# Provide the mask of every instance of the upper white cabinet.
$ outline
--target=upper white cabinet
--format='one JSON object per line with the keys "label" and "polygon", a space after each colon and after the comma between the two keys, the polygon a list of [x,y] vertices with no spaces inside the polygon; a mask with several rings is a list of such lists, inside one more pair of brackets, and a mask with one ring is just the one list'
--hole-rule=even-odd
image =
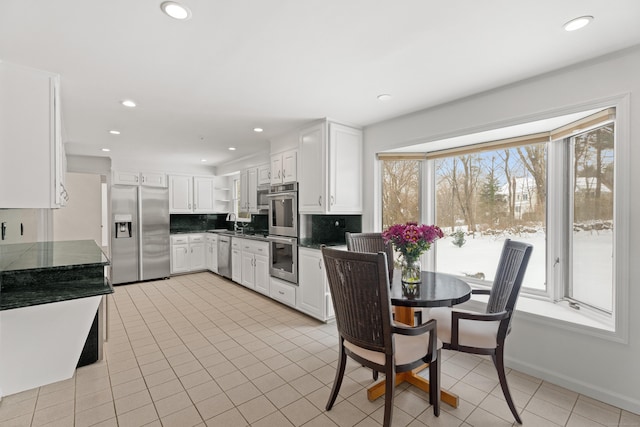
{"label": "upper white cabinet", "polygon": [[59,86],[59,76],[51,73],[11,64],[0,61],[0,183],[0,208],[57,208],[65,205],[69,196],[64,187],[64,179],[66,166],[62,141]]}
{"label": "upper white cabinet", "polygon": [[240,175],[240,210],[244,212],[254,213],[258,212],[257,203],[258,169],[256,168],[248,168],[250,169],[243,170]]}
{"label": "upper white cabinet", "polygon": [[173,175],[169,175],[169,199],[170,213],[193,213],[193,176]]}
{"label": "upper white cabinet", "polygon": [[278,184],[294,182],[298,179],[297,172],[297,150],[291,150],[281,153],[275,154],[271,156],[271,166],[270,171],[271,175],[270,184]]}
{"label": "upper white cabinet", "polygon": [[114,171],[112,184],[137,185],[160,187],[167,187],[167,183],[166,174],[162,173],[148,172],[140,172]]}
{"label": "upper white cabinet", "polygon": [[225,213],[229,211],[230,197],[230,189],[227,177],[205,176],[175,175],[169,175],[170,213]]}
{"label": "upper white cabinet", "polygon": [[271,182],[271,169],[270,164],[259,165],[257,170],[258,178],[258,185],[269,185]]}
{"label": "upper white cabinet", "polygon": [[193,213],[205,213],[214,212],[215,208],[215,177],[205,177],[197,176],[193,178]]}
{"label": "upper white cabinet", "polygon": [[312,126],[301,131],[299,137],[299,213],[334,214],[357,214],[362,213],[362,158],[363,146],[361,130],[335,123],[325,121]]}

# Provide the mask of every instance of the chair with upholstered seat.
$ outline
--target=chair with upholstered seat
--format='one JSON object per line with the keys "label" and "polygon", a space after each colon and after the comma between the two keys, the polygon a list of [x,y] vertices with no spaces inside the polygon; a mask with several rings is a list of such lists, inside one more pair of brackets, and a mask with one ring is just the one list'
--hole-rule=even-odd
{"label": "chair with upholstered seat", "polygon": [[504,363],[504,348],[506,338],[510,331],[514,311],[530,256],[533,249],[532,245],[507,239],[504,244],[494,281],[491,290],[473,290],[473,294],[490,294],[485,313],[477,313],[444,307],[432,308],[430,312],[430,319],[437,320],[438,337],[443,343],[444,348],[462,352],[487,355],[491,356],[497,371],[501,387],[509,408],[518,423],[523,424],[516,409],[508,387]]}
{"label": "chair with upholstered seat", "polygon": [[364,366],[384,373],[386,377],[385,392],[384,426],[390,426],[392,415],[396,372],[406,372],[429,362],[429,401],[433,406],[434,415],[439,416],[440,387],[439,354],[440,345],[436,335],[436,321],[430,321],[415,328],[392,322],[387,261],[385,253],[375,253],[352,252],[326,248],[323,245],[322,250],[329,286],[332,296],[339,339],[339,357],[335,379],[326,409],[331,410],[339,392],[345,371],[347,355]]}

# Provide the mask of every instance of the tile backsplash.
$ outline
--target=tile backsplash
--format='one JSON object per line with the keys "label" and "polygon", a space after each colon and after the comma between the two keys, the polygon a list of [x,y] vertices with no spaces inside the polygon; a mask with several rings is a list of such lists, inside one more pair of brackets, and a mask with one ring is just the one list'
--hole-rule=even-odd
{"label": "tile backsplash", "polygon": [[228,229],[229,224],[226,220],[226,214],[170,214],[170,233],[201,232],[214,229]]}
{"label": "tile backsplash", "polygon": [[327,243],[346,243],[345,236],[345,232],[352,232],[357,233],[362,231],[362,219],[361,215],[301,215],[300,220],[301,226],[300,233],[300,237],[306,239],[311,239],[311,242],[320,244]]}

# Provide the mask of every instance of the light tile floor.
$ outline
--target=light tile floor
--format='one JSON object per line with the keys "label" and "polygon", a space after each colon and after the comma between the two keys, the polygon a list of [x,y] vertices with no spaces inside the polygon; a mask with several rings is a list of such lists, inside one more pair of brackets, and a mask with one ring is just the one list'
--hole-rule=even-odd
{"label": "light tile floor", "polygon": [[[0,405],[0,426],[150,426],[180,427],[199,426],[263,426],[272,427],[381,426],[384,400],[367,401],[365,389],[371,382],[371,372],[353,363],[349,364],[338,401],[330,412],[323,410],[334,378],[337,348],[336,325],[320,323],[289,308],[210,273],[197,273],[164,280],[117,287],[109,303],[109,337],[104,361],[78,369],[75,378],[2,398]],[[410,386],[402,385],[396,390],[393,426],[511,426],[513,420],[502,394],[493,365],[489,359],[444,351],[442,377],[443,386],[459,394],[462,403],[456,410],[443,403],[440,418],[434,417],[426,394]],[[640,426],[640,416],[622,410],[512,370],[507,375],[525,426]]]}

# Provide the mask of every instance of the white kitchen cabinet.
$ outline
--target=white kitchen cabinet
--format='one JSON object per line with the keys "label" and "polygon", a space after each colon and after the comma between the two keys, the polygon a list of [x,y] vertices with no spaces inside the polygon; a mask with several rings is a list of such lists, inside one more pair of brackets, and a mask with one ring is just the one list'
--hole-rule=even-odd
{"label": "white kitchen cabinet", "polygon": [[237,238],[231,238],[231,264],[232,280],[237,283],[242,284],[242,260],[241,239]]}
{"label": "white kitchen cabinet", "polygon": [[66,163],[62,139],[59,76],[51,73],[0,61],[0,183],[0,208],[58,208],[64,206],[69,197],[64,187]]}
{"label": "white kitchen cabinet", "polygon": [[291,150],[281,153],[275,154],[271,156],[271,167],[270,169],[271,177],[270,184],[275,185],[284,183],[295,182],[297,179],[297,150]]}
{"label": "white kitchen cabinet", "polygon": [[270,289],[269,296],[273,299],[281,302],[295,308],[296,306],[296,291],[298,287],[290,283],[274,277],[270,277]]}
{"label": "white kitchen cabinet", "polygon": [[361,130],[335,123],[325,121],[300,131],[299,146],[299,212],[307,214],[362,214],[362,134]]}
{"label": "white kitchen cabinet", "polygon": [[192,176],[180,175],[169,175],[169,199],[170,213],[192,213],[193,209],[192,207],[193,187],[193,181]]}
{"label": "white kitchen cabinet", "polygon": [[242,171],[240,175],[240,209],[242,212],[257,213],[258,210],[257,205],[258,168],[250,168]]}
{"label": "white kitchen cabinet", "polygon": [[205,259],[206,269],[214,273],[218,273],[218,238],[217,234],[213,233],[205,233]]}
{"label": "white kitchen cabinet", "polygon": [[164,188],[167,187],[167,179],[165,173],[147,172],[141,172],[140,177],[141,185],[146,186],[160,187]]}
{"label": "white kitchen cabinet", "polygon": [[206,269],[205,257],[205,246],[204,235],[200,234],[196,235],[189,235],[190,259],[190,271],[197,271]]}
{"label": "white kitchen cabinet", "polygon": [[269,295],[270,286],[269,285],[268,257],[269,253],[269,243],[247,239],[238,239],[240,242],[240,246],[242,253],[242,284],[248,288],[253,289],[266,295]]}
{"label": "white kitchen cabinet", "polygon": [[140,177],[138,172],[120,171],[113,171],[112,183],[117,185],[121,184],[126,185],[140,185]]}
{"label": "white kitchen cabinet", "polygon": [[171,257],[170,262],[172,274],[206,270],[205,255],[205,240],[203,234],[181,234],[171,236]]}
{"label": "white kitchen cabinet", "polygon": [[296,296],[296,308],[305,313],[320,320],[325,321],[335,316],[334,313],[323,261],[321,251],[314,249],[300,247],[298,251],[299,281]]}
{"label": "white kitchen cabinet", "polygon": [[178,236],[171,236],[171,245],[170,270],[172,274],[190,272],[190,252],[189,250],[188,235],[180,235]]}
{"label": "white kitchen cabinet", "polygon": [[135,185],[139,185],[157,187],[167,187],[166,174],[153,172],[141,172],[119,171],[113,171],[113,175],[112,184]]}
{"label": "white kitchen cabinet", "polygon": [[214,190],[215,186],[215,177],[211,176],[208,177],[198,176],[193,177],[193,213],[210,213],[214,212],[215,208]]}
{"label": "white kitchen cabinet", "polygon": [[169,184],[170,213],[226,213],[229,211],[231,195],[227,177],[205,176],[175,175],[169,175]]}
{"label": "white kitchen cabinet", "polygon": [[258,179],[258,185],[269,185],[271,182],[271,169],[270,164],[266,164],[258,166],[258,170],[257,172],[258,176],[257,181]]}

